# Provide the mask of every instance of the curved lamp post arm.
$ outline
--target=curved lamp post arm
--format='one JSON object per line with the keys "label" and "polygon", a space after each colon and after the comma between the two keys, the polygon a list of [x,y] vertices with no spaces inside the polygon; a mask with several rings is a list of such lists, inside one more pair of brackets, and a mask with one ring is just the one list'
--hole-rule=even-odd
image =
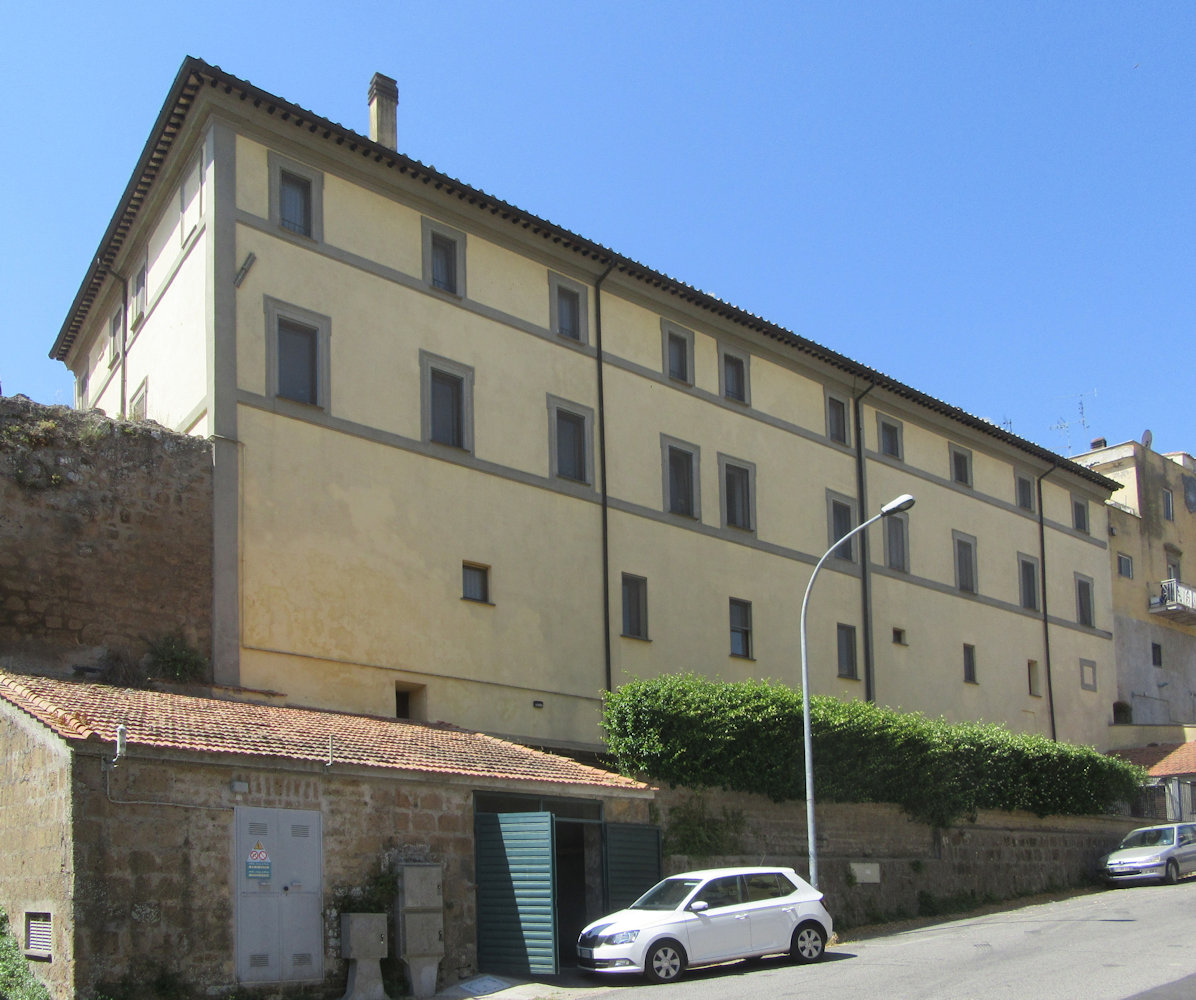
{"label": "curved lamp post arm", "polygon": [[903,494],[883,506],[881,512],[857,526],[837,540],[817,562],[807,585],[801,606],[800,623],[801,679],[803,703],[803,736],[806,798],[806,813],[809,869],[809,882],[815,889],[818,885],[812,747],[809,676],[806,631],[807,612],[810,595],[817,575],[831,555],[843,544],[879,520],[894,513],[907,510],[915,504],[914,496]]}

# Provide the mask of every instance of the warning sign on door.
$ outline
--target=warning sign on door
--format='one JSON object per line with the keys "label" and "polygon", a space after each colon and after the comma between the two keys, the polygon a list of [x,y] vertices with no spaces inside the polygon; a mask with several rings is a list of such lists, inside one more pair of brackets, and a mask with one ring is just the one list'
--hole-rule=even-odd
{"label": "warning sign on door", "polygon": [[267,851],[259,840],[249,852],[246,864],[246,879],[267,881],[271,879],[271,860]]}

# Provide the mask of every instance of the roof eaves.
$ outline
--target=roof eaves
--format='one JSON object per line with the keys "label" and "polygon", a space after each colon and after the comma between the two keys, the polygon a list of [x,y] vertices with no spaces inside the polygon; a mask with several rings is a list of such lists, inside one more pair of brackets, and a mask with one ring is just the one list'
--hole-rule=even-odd
{"label": "roof eaves", "polygon": [[193,56],[184,61],[117,209],[49,356],[63,362],[99,289],[107,268],[116,255],[199,89],[205,83],[252,101],[254,106],[347,149],[403,173],[582,256],[675,296],[696,307],[775,340],[842,371],[976,430],[1111,492],[1121,488],[1121,484],[1057,454],[793,332],[486,193],[354,131],[259,88]]}

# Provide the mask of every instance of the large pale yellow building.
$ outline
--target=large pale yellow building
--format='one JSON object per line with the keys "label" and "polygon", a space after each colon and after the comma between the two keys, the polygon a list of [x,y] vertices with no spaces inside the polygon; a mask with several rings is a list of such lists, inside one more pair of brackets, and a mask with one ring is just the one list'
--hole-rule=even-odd
{"label": "large pale yellow building", "polygon": [[1116,698],[1106,505],[1115,482],[840,355],[396,153],[394,81],[376,75],[370,90],[370,139],[197,60],[186,60],[51,352],[76,374],[79,403],[211,437],[216,459],[214,670],[223,684],[281,692],[288,703],[440,720],[551,746],[597,747],[601,692],[628,677],[689,670],[721,678],[799,681],[798,605],[815,562],[844,532],[900,493],[914,493],[918,505],[858,535],[820,577],[810,605],[811,690],[1102,745]]}

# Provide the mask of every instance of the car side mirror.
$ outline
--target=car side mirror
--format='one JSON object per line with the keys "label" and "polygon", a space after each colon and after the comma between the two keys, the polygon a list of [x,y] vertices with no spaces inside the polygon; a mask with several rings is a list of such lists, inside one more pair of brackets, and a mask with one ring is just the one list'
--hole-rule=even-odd
{"label": "car side mirror", "polygon": [[687,908],[693,912],[699,913],[707,910],[709,905],[707,901],[703,900],[696,900]]}

